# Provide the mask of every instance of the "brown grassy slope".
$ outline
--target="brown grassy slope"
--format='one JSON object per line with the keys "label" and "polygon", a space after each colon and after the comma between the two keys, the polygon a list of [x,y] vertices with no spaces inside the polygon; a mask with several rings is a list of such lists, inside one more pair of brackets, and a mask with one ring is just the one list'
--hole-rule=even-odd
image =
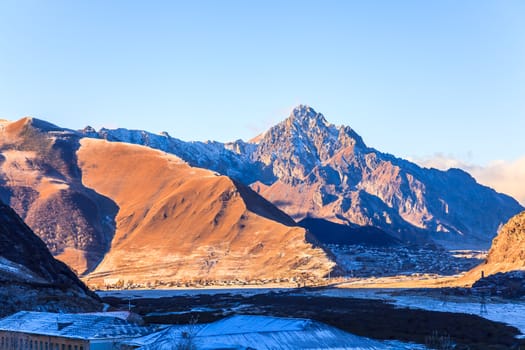
{"label": "brown grassy slope", "polygon": [[488,254],[486,262],[469,271],[459,282],[463,284],[472,284],[481,277],[482,270],[486,276],[502,272],[507,272],[515,270],[525,270],[525,211],[510,219],[501,229],[493,242]]}
{"label": "brown grassy slope", "polygon": [[[77,154],[85,185],[114,200],[120,208],[116,218],[117,229],[110,250],[96,270],[88,276],[87,282],[99,284],[108,279],[132,280],[136,282],[188,280],[242,279],[288,277],[306,272],[318,276],[326,275],[333,264],[322,251],[305,242],[305,229],[287,226],[270,219],[277,214],[268,209],[267,202],[245,187],[241,191],[229,177],[217,176],[211,171],[190,167],[174,156],[140,146],[89,139],[82,139],[80,148]],[[247,208],[246,201],[256,211],[262,216]]]}

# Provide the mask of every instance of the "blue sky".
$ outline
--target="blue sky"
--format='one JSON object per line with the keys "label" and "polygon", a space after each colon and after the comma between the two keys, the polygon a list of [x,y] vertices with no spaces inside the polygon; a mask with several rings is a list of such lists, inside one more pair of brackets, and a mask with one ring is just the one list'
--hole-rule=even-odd
{"label": "blue sky", "polygon": [[350,125],[373,147],[402,157],[429,158],[436,154],[475,164],[486,164],[494,160],[515,160],[525,154],[525,1],[467,1],[165,1],[45,1],[3,0],[0,4],[0,118],[13,120],[28,115],[48,120],[61,126],[77,129],[86,125],[146,129],[154,132],[167,131],[173,136],[186,140],[220,140],[249,139],[287,116],[293,106],[300,103],[311,105],[333,123]]}

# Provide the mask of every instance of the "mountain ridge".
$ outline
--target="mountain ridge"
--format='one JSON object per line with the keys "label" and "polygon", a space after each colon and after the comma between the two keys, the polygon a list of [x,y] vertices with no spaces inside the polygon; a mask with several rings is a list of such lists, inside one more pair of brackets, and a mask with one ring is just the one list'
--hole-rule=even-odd
{"label": "mountain ridge", "polygon": [[479,184],[469,174],[459,169],[441,170],[422,168],[413,163],[367,146],[361,137],[350,126],[336,126],[328,122],[323,115],[307,105],[300,105],[291,111],[290,116],[253,139],[256,143],[245,142],[240,140],[228,143],[212,142],[185,142],[165,134],[157,135],[143,131],[122,129],[81,132],[84,136],[140,144],[174,154],[194,166],[210,169],[229,176],[251,187],[297,221],[310,217],[325,219],[337,223],[377,227],[398,238],[408,241],[415,241],[432,239],[448,247],[487,247],[501,225],[523,208],[516,200]]}
{"label": "mountain ridge", "polygon": [[0,197],[11,204],[45,242],[55,256],[65,262],[87,281],[98,286],[120,280],[144,285],[158,281],[164,283],[175,283],[185,279],[208,280],[290,278],[306,273],[318,279],[328,273],[334,264],[322,249],[309,242],[305,229],[297,227],[292,219],[246,186],[210,170],[193,167],[174,155],[143,146],[83,137],[81,133],[57,127],[48,123],[29,118],[4,124],[0,129]]}

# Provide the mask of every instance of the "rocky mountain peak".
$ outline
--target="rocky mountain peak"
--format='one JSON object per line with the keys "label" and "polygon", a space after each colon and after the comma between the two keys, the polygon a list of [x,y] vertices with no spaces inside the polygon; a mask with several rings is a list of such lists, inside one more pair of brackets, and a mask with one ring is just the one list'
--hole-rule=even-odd
{"label": "rocky mountain peak", "polygon": [[83,129],[82,128],[81,133],[86,134],[96,134],[96,129],[89,125],[87,126]]}
{"label": "rocky mountain peak", "polygon": [[330,125],[326,120],[322,113],[317,113],[311,106],[301,104],[295,107],[292,111],[290,115],[287,120],[288,124],[292,124],[299,128],[316,126],[319,127],[329,127]]}
{"label": "rocky mountain peak", "polygon": [[366,147],[360,136],[349,127],[342,126],[338,127],[328,122],[322,114],[317,112],[311,107],[307,105],[299,105],[293,109],[289,117],[282,122],[271,128],[258,139],[257,148],[252,154],[252,159],[271,167],[274,175],[285,182],[290,183],[304,180],[313,169],[331,159],[336,153],[345,148],[353,149],[357,146],[365,149]]}
{"label": "rocky mountain peak", "polygon": [[328,122],[322,114],[315,111],[312,107],[305,105],[299,105],[293,109],[288,118],[276,126],[277,128],[282,129],[287,136],[294,138],[306,139],[313,140],[322,138],[324,142],[336,142],[338,132],[338,128]]}
{"label": "rocky mountain peak", "polygon": [[[288,118],[270,130],[265,135],[271,133],[273,129],[281,129],[286,136],[300,140],[292,140],[293,144],[301,144],[306,140],[313,144],[320,157],[319,161],[325,161],[335,153],[342,148],[350,146],[357,146],[364,149],[366,146],[361,137],[349,126],[336,126],[327,121],[323,114],[317,112],[310,106],[301,104],[295,107]],[[324,148],[328,152],[323,152],[321,148]],[[316,151],[312,149],[309,151]]]}

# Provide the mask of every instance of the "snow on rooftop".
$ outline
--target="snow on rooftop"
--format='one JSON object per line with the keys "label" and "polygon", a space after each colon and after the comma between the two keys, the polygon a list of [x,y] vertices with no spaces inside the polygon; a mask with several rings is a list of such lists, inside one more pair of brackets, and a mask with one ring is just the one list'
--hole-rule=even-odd
{"label": "snow on rooftop", "polygon": [[282,318],[263,316],[235,315],[207,325],[198,325],[174,326],[155,334],[130,341],[128,344],[138,345],[140,350],[160,350],[177,348],[190,341],[195,349],[348,349],[376,350],[413,349],[426,349],[421,345],[397,342],[382,342],[354,335],[322,323],[306,319]]}
{"label": "snow on rooftop", "polygon": [[280,332],[301,331],[309,327],[312,323],[312,321],[307,319],[291,318],[282,318],[262,316],[242,315],[238,315],[232,317],[226,318],[210,324],[205,327],[199,334],[201,336],[209,336],[258,332]]}
{"label": "snow on rooftop", "polygon": [[125,321],[118,316],[93,314],[63,314],[43,312],[36,312],[22,311],[0,320],[0,330],[61,337],[65,338],[84,339],[88,340],[139,337],[154,332],[156,328],[141,326],[137,324]]}
{"label": "snow on rooftop", "polygon": [[96,312],[84,313],[84,315],[100,316],[109,317],[113,317],[128,321],[132,319],[140,316],[136,314],[129,311],[111,311],[107,312]]}

